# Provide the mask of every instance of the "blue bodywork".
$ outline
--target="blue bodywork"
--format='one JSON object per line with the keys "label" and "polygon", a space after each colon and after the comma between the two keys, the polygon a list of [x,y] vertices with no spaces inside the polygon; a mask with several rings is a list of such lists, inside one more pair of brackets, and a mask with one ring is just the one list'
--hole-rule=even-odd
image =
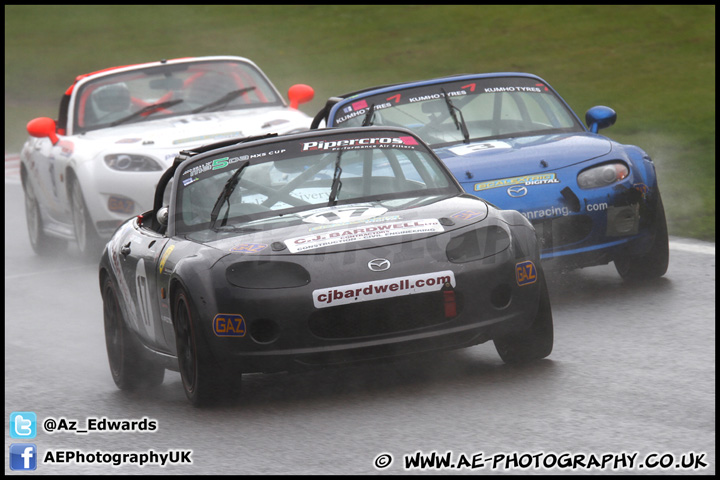
{"label": "blue bodywork", "polygon": [[[620,144],[596,132],[615,123],[616,115],[611,108],[600,106],[591,108],[586,115],[587,128],[558,94],[540,77],[523,73],[496,73],[457,76],[371,89],[331,98],[324,109],[315,117],[314,126],[324,119],[328,127],[367,125],[401,125],[418,133],[435,151],[459,181],[467,193],[483,198],[501,208],[520,211],[535,226],[544,265],[575,268],[609,263],[622,257],[665,263],[648,276],[664,275],[667,265],[667,232],[654,164],[647,153],[636,146]],[[600,177],[610,175],[603,185],[579,186],[578,175],[598,166],[605,166]],[[484,111],[471,103],[485,105]]]}

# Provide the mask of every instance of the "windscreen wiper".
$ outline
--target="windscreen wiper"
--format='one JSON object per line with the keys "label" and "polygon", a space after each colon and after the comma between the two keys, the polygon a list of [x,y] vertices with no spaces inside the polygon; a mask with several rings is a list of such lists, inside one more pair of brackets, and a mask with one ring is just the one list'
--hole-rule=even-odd
{"label": "windscreen wiper", "polygon": [[[464,143],[469,143],[469,133],[462,113],[460,109],[454,106],[454,105],[444,89],[441,88],[442,93],[443,92],[445,101],[448,107],[451,116],[455,124],[456,128],[462,132],[464,139]],[[461,116],[459,121],[455,111]]]}
{"label": "windscreen wiper", "polygon": [[140,110],[120,119],[115,121],[110,124],[112,126],[116,126],[120,124],[124,123],[137,117],[145,115],[146,118],[162,109],[169,108],[184,101],[181,99],[177,99],[149,105]]}
{"label": "windscreen wiper", "polygon": [[247,160],[242,163],[228,180],[223,188],[223,189],[215,203],[210,216],[211,227],[213,229],[223,203],[228,202],[228,207],[221,225],[223,226],[226,224],[230,208],[229,199],[236,186],[239,181],[240,174],[249,163],[249,161]]}
{"label": "windscreen wiper", "polygon": [[373,125],[375,104],[373,102],[369,107],[368,112],[364,118],[364,119],[361,126],[371,126]]}
{"label": "windscreen wiper", "polygon": [[333,206],[337,204],[337,197],[339,193],[343,183],[339,180],[342,172],[340,165],[341,156],[343,151],[339,150],[337,158],[335,164],[335,168],[329,198],[328,206]]}
{"label": "windscreen wiper", "polygon": [[199,107],[191,111],[191,113],[196,113],[212,108],[226,104],[243,94],[249,91],[255,90],[257,88],[254,86],[247,87],[229,92],[222,97],[216,100],[205,105]]}

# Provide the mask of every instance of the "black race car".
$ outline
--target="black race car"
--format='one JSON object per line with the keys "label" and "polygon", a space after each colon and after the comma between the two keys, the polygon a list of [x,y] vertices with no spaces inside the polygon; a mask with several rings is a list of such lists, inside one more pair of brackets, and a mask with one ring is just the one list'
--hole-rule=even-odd
{"label": "black race car", "polygon": [[153,209],[122,224],[107,244],[99,265],[107,349],[113,379],[122,390],[162,383],[165,369],[180,370],[186,395],[195,406],[238,390],[242,373],[282,371],[298,366],[318,366],[470,346],[492,339],[504,362],[522,362],[549,356],[553,345],[552,315],[534,231],[529,221],[516,211],[503,211],[465,192],[423,140],[404,128],[371,127],[317,130],[293,135],[236,139],[180,153],[158,183]]}

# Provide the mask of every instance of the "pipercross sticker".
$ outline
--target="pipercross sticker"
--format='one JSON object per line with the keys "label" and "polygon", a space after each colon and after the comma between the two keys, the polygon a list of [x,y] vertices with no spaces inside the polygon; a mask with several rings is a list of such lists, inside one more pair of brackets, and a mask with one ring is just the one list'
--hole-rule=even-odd
{"label": "pipercross sticker", "polygon": [[411,221],[379,224],[338,230],[288,239],[284,241],[290,252],[295,253],[319,248],[348,243],[402,235],[443,232],[444,228],[437,219],[423,219]]}
{"label": "pipercross sticker", "polygon": [[378,137],[356,138],[327,141],[323,140],[306,142],[302,142],[302,151],[325,150],[334,150],[340,148],[355,148],[384,147],[413,146],[418,145],[416,139],[410,136],[404,136],[402,137]]}
{"label": "pipercross sticker", "polygon": [[447,270],[438,272],[367,282],[351,284],[315,290],[313,292],[313,300],[315,308],[322,308],[365,301],[370,301],[399,296],[438,291],[448,284],[455,288],[456,283],[453,271]]}

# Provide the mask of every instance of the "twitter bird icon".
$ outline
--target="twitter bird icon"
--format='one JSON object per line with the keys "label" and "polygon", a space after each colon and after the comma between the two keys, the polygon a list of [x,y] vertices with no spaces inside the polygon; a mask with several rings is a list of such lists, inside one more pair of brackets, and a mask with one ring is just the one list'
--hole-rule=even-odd
{"label": "twitter bird icon", "polygon": [[36,429],[36,414],[33,412],[12,412],[10,416],[10,436],[13,438],[17,438],[28,439],[35,438],[37,432]]}

